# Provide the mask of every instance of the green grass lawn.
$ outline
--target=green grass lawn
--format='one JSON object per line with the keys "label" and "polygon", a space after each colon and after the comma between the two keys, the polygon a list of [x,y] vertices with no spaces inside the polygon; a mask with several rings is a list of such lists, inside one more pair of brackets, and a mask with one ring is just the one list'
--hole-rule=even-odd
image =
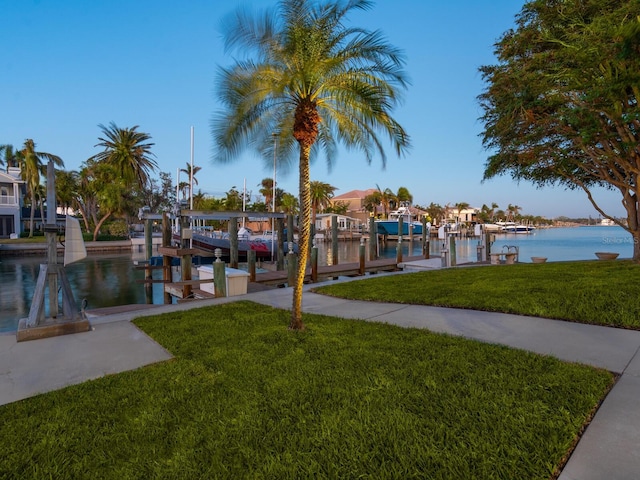
{"label": "green grass lawn", "polygon": [[338,283],[317,288],[317,292],[351,299],[462,308],[520,314],[594,324],[636,329],[640,329],[640,296],[637,291],[640,278],[640,266],[629,261],[592,261],[588,262],[557,262],[541,264],[523,264],[444,269],[394,276],[383,276],[356,282]]}
{"label": "green grass lawn", "polygon": [[615,378],[609,372],[520,351],[421,330],[307,314],[303,317],[308,330],[298,333],[287,331],[290,313],[245,301],[138,319],[135,323],[176,356],[174,360],[89,382],[0,407],[0,479],[68,478],[285,479],[289,478],[440,479],[551,479]]}

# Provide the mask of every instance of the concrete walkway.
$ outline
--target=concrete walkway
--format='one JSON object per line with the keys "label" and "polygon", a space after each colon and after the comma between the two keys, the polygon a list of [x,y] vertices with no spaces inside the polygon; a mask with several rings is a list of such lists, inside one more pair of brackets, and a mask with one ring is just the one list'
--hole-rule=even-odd
{"label": "concrete walkway", "polygon": [[[560,480],[625,480],[640,477],[640,355],[640,332],[513,315],[444,308],[352,301],[318,295],[307,291],[303,298],[303,311],[425,329],[513,347],[599,367],[621,374],[620,379],[607,397],[585,433],[561,475]],[[90,332],[20,343],[16,343],[14,335],[0,335],[0,404],[5,404],[69,385],[168,359],[172,356],[132,324],[129,320],[146,315],[176,311],[239,300],[249,300],[279,308],[290,309],[293,291],[289,288],[280,288],[236,297],[165,306],[90,318],[94,330]],[[413,269],[438,268],[440,259],[422,262]]]}

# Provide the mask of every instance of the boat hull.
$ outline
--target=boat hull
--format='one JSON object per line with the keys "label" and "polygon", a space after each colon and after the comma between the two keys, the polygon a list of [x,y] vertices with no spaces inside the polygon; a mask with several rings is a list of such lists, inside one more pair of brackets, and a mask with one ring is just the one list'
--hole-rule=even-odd
{"label": "boat hull", "polygon": [[[375,222],[378,230],[378,234],[389,235],[399,235],[398,230],[398,221],[385,221],[381,220]],[[406,222],[403,222],[402,235],[405,236],[409,235],[409,226],[411,225],[413,235],[421,235],[423,230],[422,224],[417,222],[413,222],[410,224]]]}

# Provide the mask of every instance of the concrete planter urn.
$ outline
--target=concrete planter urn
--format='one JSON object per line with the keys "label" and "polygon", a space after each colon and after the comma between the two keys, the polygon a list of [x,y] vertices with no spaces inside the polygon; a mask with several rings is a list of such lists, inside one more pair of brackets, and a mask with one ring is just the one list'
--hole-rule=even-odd
{"label": "concrete planter urn", "polygon": [[612,260],[616,259],[619,255],[619,253],[611,252],[595,252],[595,254],[599,260]]}
{"label": "concrete planter urn", "polygon": [[547,257],[531,257],[532,263],[544,263],[547,261]]}

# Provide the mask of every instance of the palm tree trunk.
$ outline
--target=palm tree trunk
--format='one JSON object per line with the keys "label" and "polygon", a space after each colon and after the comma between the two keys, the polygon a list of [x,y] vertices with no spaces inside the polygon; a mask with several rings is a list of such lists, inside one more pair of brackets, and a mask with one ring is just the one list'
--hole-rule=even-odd
{"label": "palm tree trunk", "polygon": [[293,330],[304,330],[304,325],[302,319],[302,301],[304,281],[309,251],[311,223],[311,203],[310,180],[310,170],[309,159],[311,146],[301,145],[300,158],[299,192],[300,191],[301,210],[300,214],[301,218],[299,231],[297,276],[294,287],[292,313],[291,320],[289,328]]}
{"label": "palm tree trunk", "polygon": [[30,229],[29,238],[33,237],[34,229],[35,206],[35,196],[33,192],[32,192],[31,196],[31,200],[30,221]]}

